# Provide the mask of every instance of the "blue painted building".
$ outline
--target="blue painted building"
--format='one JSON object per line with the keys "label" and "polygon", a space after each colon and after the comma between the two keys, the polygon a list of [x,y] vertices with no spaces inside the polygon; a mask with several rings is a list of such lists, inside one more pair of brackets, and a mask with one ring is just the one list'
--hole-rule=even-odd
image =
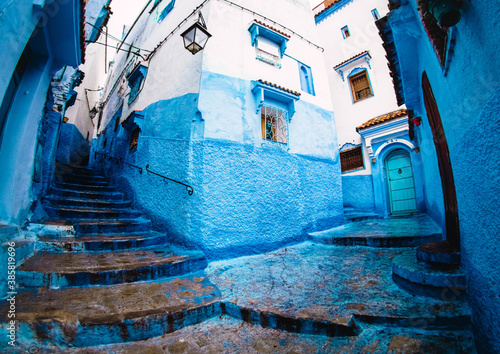
{"label": "blue painted building", "polygon": [[477,349],[481,352],[500,353],[500,332],[498,328],[500,309],[500,279],[498,263],[499,245],[498,239],[500,219],[496,210],[499,204],[499,178],[498,169],[500,159],[495,151],[495,132],[500,126],[499,112],[500,106],[500,69],[494,58],[498,57],[497,49],[500,43],[499,2],[490,0],[481,2],[463,1],[455,3],[454,15],[459,10],[458,24],[447,27],[438,25],[431,12],[427,1],[403,0],[389,2],[391,12],[377,23],[386,47],[393,77],[396,94],[422,123],[414,129],[415,138],[420,148],[424,178],[425,206],[427,213],[440,223],[446,231],[448,241],[459,245],[468,280],[468,299],[473,311],[473,324]]}
{"label": "blue painted building", "polygon": [[62,119],[60,108],[54,104],[54,99],[48,91],[53,75],[64,66],[69,65],[77,67],[84,59],[84,7],[85,1],[21,1],[3,2],[0,9],[0,27],[2,31],[0,42],[0,54],[2,66],[0,73],[0,171],[0,220],[4,223],[19,225],[25,221],[33,204],[45,188],[53,173],[53,164],[58,135],[58,128]]}
{"label": "blue painted building", "polygon": [[[162,0],[148,3],[121,44],[103,94],[103,106],[91,157],[94,166],[103,168],[133,199],[136,207],[144,211],[153,221],[155,229],[168,231],[173,242],[203,249],[210,258],[224,258],[261,252],[289,243],[303,241],[308,231],[324,229],[339,224],[343,218],[339,155],[329,89],[324,67],[323,50],[317,43],[317,36],[308,1],[269,3],[262,0],[239,6],[226,1],[214,2]],[[204,50],[195,55],[184,49],[181,34],[198,16],[196,9],[199,5],[211,36]],[[184,185],[168,182],[148,170],[191,186],[194,191],[191,196]],[[276,14],[276,5],[283,10]]]}
{"label": "blue painted building", "polygon": [[367,1],[351,0],[329,1],[322,3],[315,8],[315,22],[325,47],[325,58],[332,96],[332,101],[337,118],[337,129],[342,171],[342,185],[345,216],[347,220],[371,217],[386,217],[406,215],[426,212],[424,180],[422,168],[422,159],[418,144],[413,138],[412,112],[395,95],[383,43],[378,33],[375,23],[389,11],[386,0],[371,0]]}

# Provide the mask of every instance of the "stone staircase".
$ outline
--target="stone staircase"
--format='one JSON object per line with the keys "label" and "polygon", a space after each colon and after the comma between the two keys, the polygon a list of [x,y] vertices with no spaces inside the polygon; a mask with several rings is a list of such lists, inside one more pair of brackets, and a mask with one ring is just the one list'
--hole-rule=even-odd
{"label": "stone staircase", "polygon": [[344,207],[344,217],[346,221],[350,222],[354,222],[367,220],[380,218],[380,216],[374,212],[372,211],[357,210],[351,207]]}
{"label": "stone staircase", "polygon": [[[133,341],[146,339],[172,332],[187,325],[194,324],[221,313],[218,290],[202,275],[208,261],[202,252],[176,249],[168,244],[168,235],[152,230],[151,221],[131,207],[131,203],[97,171],[84,168],[74,168],[57,177],[50,195],[45,198],[43,205],[48,217],[39,227],[38,251],[19,265],[16,274],[16,280],[19,288],[16,303],[16,319],[19,323],[17,340],[21,343],[36,343],[40,345],[83,346]],[[6,317],[8,304],[4,303],[0,312],[0,322],[9,323]],[[3,325],[0,332],[6,331]]]}

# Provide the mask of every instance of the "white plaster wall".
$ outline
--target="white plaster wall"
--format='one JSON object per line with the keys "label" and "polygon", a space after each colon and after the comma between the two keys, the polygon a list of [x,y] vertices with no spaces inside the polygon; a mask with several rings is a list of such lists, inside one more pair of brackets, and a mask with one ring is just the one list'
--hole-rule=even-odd
{"label": "white plaster wall", "polygon": [[[275,0],[271,2],[266,0],[259,0],[249,1],[237,0],[233,2],[256,12],[272,20],[266,20],[261,17],[242,10],[222,0],[212,1],[210,15],[207,21],[207,25],[213,36],[210,40],[204,52],[203,70],[247,80],[255,80],[262,79],[302,93],[300,99],[328,110],[332,110],[329,85],[324,65],[323,50],[318,48],[302,39],[298,35],[318,45],[320,41],[316,29],[312,12],[308,0]],[[281,62],[281,69],[257,59],[255,48],[251,43],[251,36],[248,30],[254,19],[271,26],[291,36],[287,44],[287,48]],[[311,67],[316,96],[301,91],[299,71],[297,60]],[[299,35],[294,34],[273,22],[273,21],[287,27]]]}
{"label": "white plaster wall", "polygon": [[[371,10],[377,9],[381,18],[388,13],[387,0],[353,0],[343,7],[316,25],[318,29],[325,51],[326,68],[331,89],[332,99],[336,119],[339,149],[346,143],[357,145],[362,144],[362,138],[356,131],[356,127],[372,118],[404,107],[398,107],[391,76],[387,64],[386,54],[372,15]],[[349,82],[347,77],[351,71],[357,67],[366,68],[370,79],[374,95],[369,98],[353,103]],[[332,68],[364,51],[369,51],[371,56],[370,63],[371,69],[364,59],[358,61],[342,68],[345,80]],[[366,169],[349,173],[347,175],[371,174],[371,164],[364,143],[363,145]],[[351,36],[344,40],[341,30],[343,26],[348,26]]]}
{"label": "white plaster wall", "polygon": [[[301,93],[300,99],[295,103],[296,112],[289,125],[289,143],[287,148],[290,153],[309,155],[331,159],[337,158],[335,123],[333,117],[330,91],[324,63],[323,50],[312,44],[319,42],[312,12],[307,1],[298,1],[276,0],[271,3],[263,0],[250,2],[240,1],[236,3],[263,16],[257,15],[221,0],[212,2],[207,25],[213,35],[203,52],[203,86],[199,106],[204,118],[205,139],[230,140],[258,146],[265,145],[262,138],[261,117],[256,111],[255,101],[251,93],[250,81],[261,79]],[[252,46],[251,35],[248,29],[255,19],[290,35],[285,54],[281,60],[281,68],[256,59],[256,49]],[[315,94],[311,95],[301,90],[298,60],[311,67]],[[217,77],[206,79],[206,75],[217,75]]]}
{"label": "white plaster wall", "polygon": [[[128,97],[129,89],[125,80],[126,96],[123,100],[117,97],[117,90],[112,90],[114,83],[131,70],[139,61],[143,61],[140,57],[131,54],[127,57],[127,51],[118,51],[114,59],[114,64],[107,78],[106,91],[103,98],[111,97],[105,108],[99,132],[103,130],[123,102],[123,108],[122,121],[134,110],[140,111],[156,101],[166,100],[189,93],[198,93],[201,70],[202,54],[193,55],[184,48],[183,40],[180,34],[192,24],[197,17],[192,15],[189,21],[183,24],[157,51],[150,61],[146,63],[149,67],[143,88],[137,99],[128,105]],[[152,1],[137,22],[126,39],[127,43],[149,51],[140,51],[143,58],[171,33],[202,1],[198,0],[177,0],[173,9],[162,22],[158,23],[155,19],[158,15],[156,9],[150,14],[153,3]],[[209,6],[208,5],[202,8],[203,16],[208,17]],[[123,44],[122,49],[128,50],[129,45]]]}
{"label": "white plaster wall", "polygon": [[86,136],[89,131],[89,141],[91,141],[94,130],[94,123],[90,118],[90,110],[99,103],[101,96],[101,91],[89,91],[85,94],[85,89],[96,90],[103,87],[106,75],[105,70],[105,47],[98,44],[89,44],[86,49],[86,62],[78,68],[85,73],[85,77],[81,85],[74,88],[78,94],[75,104],[67,109],[65,115],[68,119],[68,123],[74,124],[78,129],[84,138]]}

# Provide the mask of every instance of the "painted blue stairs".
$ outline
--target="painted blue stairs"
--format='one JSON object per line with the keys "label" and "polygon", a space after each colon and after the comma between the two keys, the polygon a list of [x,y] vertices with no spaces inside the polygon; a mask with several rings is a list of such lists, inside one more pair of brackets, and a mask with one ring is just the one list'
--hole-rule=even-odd
{"label": "painted blue stairs", "polygon": [[[65,346],[84,346],[97,343],[105,344],[145,339],[171,332],[187,325],[194,324],[221,313],[219,290],[202,276],[208,262],[202,252],[178,249],[168,244],[168,235],[152,230],[151,222],[138,211],[131,208],[131,203],[97,171],[84,168],[75,168],[57,176],[50,195],[44,199],[44,208],[50,219],[44,221],[44,227],[69,230],[66,234],[59,232],[39,234],[39,251],[18,266],[16,274],[20,301],[17,307],[16,319],[23,330],[19,332],[20,339],[35,340],[41,345],[50,343]],[[8,319],[3,317],[7,312],[0,313],[0,335]]]}

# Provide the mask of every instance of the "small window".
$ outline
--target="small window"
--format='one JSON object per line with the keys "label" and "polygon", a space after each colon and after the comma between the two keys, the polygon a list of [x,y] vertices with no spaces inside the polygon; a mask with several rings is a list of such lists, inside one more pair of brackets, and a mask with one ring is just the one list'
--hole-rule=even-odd
{"label": "small window", "polygon": [[135,152],[137,149],[140,131],[140,128],[136,128],[136,129],[132,131],[130,140],[129,151],[131,152]]}
{"label": "small window", "polygon": [[348,26],[344,26],[341,30],[344,40],[345,39],[349,37],[350,37],[350,32],[348,28]]}
{"label": "small window", "polygon": [[371,87],[366,70],[365,70],[349,78],[351,89],[353,100],[354,103],[373,96],[373,93]]}
{"label": "small window", "polygon": [[135,100],[142,89],[144,84],[144,80],[147,72],[147,68],[143,65],[139,64],[129,75],[127,78],[128,80],[128,85],[131,89],[130,91],[128,103],[131,104]]}
{"label": "small window", "polygon": [[120,121],[120,118],[122,117],[118,116],[115,121],[114,132],[118,132],[117,131],[119,127]]}
{"label": "small window", "polygon": [[310,67],[304,64],[300,63],[299,64],[299,72],[300,76],[301,90],[308,93],[312,95],[315,95],[314,87],[312,77],[312,72]]}
{"label": "small window", "polygon": [[260,37],[257,39],[256,52],[256,58],[267,63],[281,68],[281,59],[280,50],[279,46],[275,43],[265,38]]}
{"label": "small window", "polygon": [[261,114],[262,136],[263,139],[283,144],[288,144],[288,112],[280,108],[279,108],[264,104],[261,108]]}
{"label": "small window", "polygon": [[105,138],[103,142],[103,147],[104,149],[107,145],[107,138]]}
{"label": "small window", "polygon": [[376,21],[380,19],[380,16],[377,9],[373,9],[371,12],[373,17]]}
{"label": "small window", "polygon": [[342,173],[346,172],[360,169],[364,169],[364,164],[363,160],[362,147],[361,146],[340,152],[341,168]]}

